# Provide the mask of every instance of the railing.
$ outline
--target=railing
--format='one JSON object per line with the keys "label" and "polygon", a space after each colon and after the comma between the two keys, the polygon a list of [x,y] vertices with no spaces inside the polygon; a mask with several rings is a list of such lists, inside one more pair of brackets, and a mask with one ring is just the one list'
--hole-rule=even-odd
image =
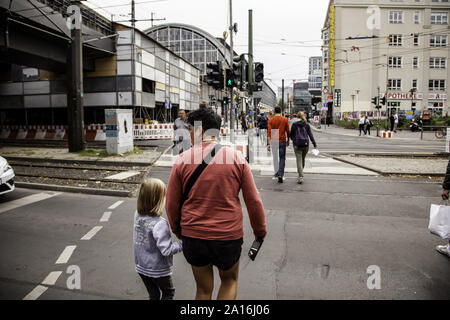
{"label": "railing", "polygon": [[440,130],[426,130],[429,131],[436,131],[436,137],[438,138],[437,132],[442,132],[442,137],[439,138],[445,137],[447,132],[447,128],[450,128],[446,125],[441,125],[443,126],[422,126],[421,133],[421,140],[423,140],[423,134],[425,130],[424,130],[425,128],[436,129],[442,129]]}

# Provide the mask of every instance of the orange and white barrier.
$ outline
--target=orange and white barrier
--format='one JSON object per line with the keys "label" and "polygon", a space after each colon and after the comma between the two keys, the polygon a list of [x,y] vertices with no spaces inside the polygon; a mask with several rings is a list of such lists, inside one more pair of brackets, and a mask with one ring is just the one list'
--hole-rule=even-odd
{"label": "orange and white barrier", "polygon": [[172,139],[174,134],[174,124],[152,124],[154,125],[146,124],[135,124],[134,133],[134,140],[145,140],[168,139]]}
{"label": "orange and white barrier", "polygon": [[[47,126],[43,125],[35,126],[0,126],[0,139],[41,140],[67,140],[67,126]],[[151,125],[137,124],[134,125],[134,140],[141,140],[172,139],[174,134],[174,125],[167,123],[165,124],[155,124]],[[106,141],[106,126],[103,124],[94,124],[85,126],[85,137],[86,141]]]}
{"label": "orange and white barrier", "polygon": [[388,138],[386,139],[391,139],[393,136],[393,132],[389,131],[382,131],[382,138],[384,139]]}
{"label": "orange and white barrier", "polygon": [[224,136],[230,135],[230,129],[228,128],[221,128],[221,135]]}
{"label": "orange and white barrier", "polygon": [[93,124],[85,127],[85,137],[86,141],[106,141],[106,126],[102,124]]}

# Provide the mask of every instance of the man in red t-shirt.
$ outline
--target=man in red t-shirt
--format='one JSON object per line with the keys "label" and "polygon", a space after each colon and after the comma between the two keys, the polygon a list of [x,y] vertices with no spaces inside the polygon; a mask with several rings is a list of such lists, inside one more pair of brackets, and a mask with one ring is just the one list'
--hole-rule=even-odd
{"label": "man in red t-shirt", "polygon": [[286,155],[286,147],[289,146],[289,140],[290,132],[288,119],[282,116],[280,107],[275,107],[275,114],[270,120],[268,124],[268,149],[269,153],[272,149],[272,153],[274,164],[275,177],[278,178],[278,183],[283,183],[283,179],[285,167]]}

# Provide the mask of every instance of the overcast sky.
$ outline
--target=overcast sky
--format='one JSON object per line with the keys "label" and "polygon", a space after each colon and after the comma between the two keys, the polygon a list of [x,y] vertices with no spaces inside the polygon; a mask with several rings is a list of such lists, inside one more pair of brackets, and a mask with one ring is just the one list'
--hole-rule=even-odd
{"label": "overcast sky", "polygon": [[[233,0],[233,21],[238,23],[238,32],[235,36],[235,50],[238,54],[248,52],[248,10],[253,9],[254,51],[255,61],[264,62],[266,81],[274,87],[281,86],[281,79],[285,79],[285,86],[291,85],[293,80],[302,80],[307,79],[308,71],[308,57],[321,55],[321,33],[329,0],[302,1],[298,0]],[[216,37],[221,37],[229,24],[229,0],[136,0],[136,13],[137,19],[150,19],[152,11],[156,13],[155,18],[165,18],[165,21],[156,21],[155,24],[172,23],[183,23],[193,25],[203,29]],[[114,21],[127,19],[125,15],[131,12],[131,5],[115,7],[110,6],[131,4],[131,0],[87,0],[86,4],[93,8],[100,7],[105,9],[95,9],[100,13],[109,18],[114,14],[123,15],[114,17]],[[151,21],[137,23],[137,27],[142,30],[151,27]]]}

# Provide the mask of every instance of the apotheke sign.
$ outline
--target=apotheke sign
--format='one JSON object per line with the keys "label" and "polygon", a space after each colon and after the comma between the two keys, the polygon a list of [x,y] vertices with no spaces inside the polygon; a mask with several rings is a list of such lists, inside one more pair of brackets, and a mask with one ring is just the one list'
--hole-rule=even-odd
{"label": "apotheke sign", "polygon": [[[389,92],[387,95],[387,99],[390,100],[422,100],[423,98],[423,94],[421,93],[417,93],[411,94],[410,92],[406,93],[396,92]],[[381,97],[382,99],[384,96],[384,94],[382,94]]]}
{"label": "apotheke sign", "polygon": [[[398,92],[389,92],[387,96],[388,101],[389,100],[422,100],[424,97],[423,93],[417,93],[411,94],[410,92],[406,93]],[[431,100],[446,100],[448,96],[446,95],[448,94],[433,93],[429,93],[428,99]],[[385,94],[380,94],[380,98],[384,98]]]}

